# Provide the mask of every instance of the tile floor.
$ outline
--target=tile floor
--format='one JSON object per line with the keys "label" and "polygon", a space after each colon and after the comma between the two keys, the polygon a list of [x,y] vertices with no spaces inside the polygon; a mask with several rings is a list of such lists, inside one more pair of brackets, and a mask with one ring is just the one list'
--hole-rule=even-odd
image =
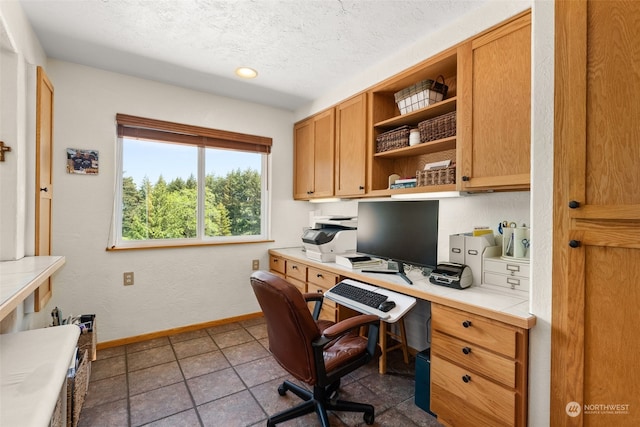
{"label": "tile floor", "polygon": [[[278,395],[277,386],[290,376],[278,364],[269,353],[264,319],[259,318],[98,351],[97,360],[92,363],[89,388],[79,420],[79,427],[178,426],[264,426],[269,415],[301,402],[292,392],[283,397]],[[406,366],[402,360],[402,354],[399,350],[391,353],[387,375],[378,375],[377,362],[365,366],[343,379],[340,395],[343,399],[371,403],[375,408],[375,426],[441,426],[435,419],[414,404],[414,358]],[[331,426],[365,426],[361,413],[329,412]],[[319,422],[315,413],[279,425],[286,426],[318,426]]]}

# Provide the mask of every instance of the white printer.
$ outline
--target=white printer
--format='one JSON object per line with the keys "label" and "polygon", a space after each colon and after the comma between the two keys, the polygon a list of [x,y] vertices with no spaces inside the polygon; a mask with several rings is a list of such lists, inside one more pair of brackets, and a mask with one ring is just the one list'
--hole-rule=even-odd
{"label": "white printer", "polygon": [[356,247],[357,217],[316,217],[313,222],[313,227],[305,231],[302,236],[303,244],[308,258],[320,262],[334,262],[336,254],[355,251]]}

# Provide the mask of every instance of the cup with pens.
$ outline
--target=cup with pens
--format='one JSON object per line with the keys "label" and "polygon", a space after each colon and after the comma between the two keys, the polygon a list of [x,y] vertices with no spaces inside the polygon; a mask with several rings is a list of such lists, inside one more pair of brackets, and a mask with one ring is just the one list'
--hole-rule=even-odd
{"label": "cup with pens", "polygon": [[524,225],[519,228],[515,222],[506,220],[499,223],[498,229],[499,233],[503,235],[502,242],[502,257],[524,261],[528,261],[531,243],[530,238],[530,228]]}

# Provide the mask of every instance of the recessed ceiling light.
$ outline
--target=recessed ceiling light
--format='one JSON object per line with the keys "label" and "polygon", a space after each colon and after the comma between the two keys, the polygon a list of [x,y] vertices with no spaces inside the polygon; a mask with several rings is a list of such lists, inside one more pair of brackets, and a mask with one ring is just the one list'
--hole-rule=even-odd
{"label": "recessed ceiling light", "polygon": [[257,71],[251,68],[247,67],[240,67],[235,70],[236,75],[237,75],[242,78],[249,79],[255,78],[258,74]]}

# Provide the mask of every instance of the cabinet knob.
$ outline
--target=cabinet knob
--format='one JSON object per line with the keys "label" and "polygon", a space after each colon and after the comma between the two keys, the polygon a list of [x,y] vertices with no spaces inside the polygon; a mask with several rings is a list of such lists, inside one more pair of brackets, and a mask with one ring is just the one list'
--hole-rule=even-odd
{"label": "cabinet knob", "polygon": [[311,195],[315,192],[310,190],[308,191],[307,192],[308,195]]}
{"label": "cabinet knob", "polygon": [[362,186],[359,186],[359,190],[364,190],[364,186],[360,185]]}
{"label": "cabinet knob", "polygon": [[471,377],[469,375],[466,375],[462,376],[462,381],[466,383],[469,383],[471,381]]}
{"label": "cabinet knob", "polygon": [[462,350],[462,352],[466,355],[470,354],[471,352],[471,348],[469,347],[463,347]]}
{"label": "cabinet knob", "polygon": [[465,175],[463,176],[462,177],[462,181],[470,181],[470,177]]}
{"label": "cabinet knob", "polygon": [[574,209],[579,208],[580,206],[580,202],[573,200],[572,199],[569,203],[569,208]]}
{"label": "cabinet knob", "polygon": [[569,242],[569,246],[572,248],[577,248],[581,246],[581,242],[578,240],[570,240]]}
{"label": "cabinet knob", "polygon": [[472,322],[468,320],[466,320],[462,322],[462,326],[465,328],[469,328],[472,324]]}

